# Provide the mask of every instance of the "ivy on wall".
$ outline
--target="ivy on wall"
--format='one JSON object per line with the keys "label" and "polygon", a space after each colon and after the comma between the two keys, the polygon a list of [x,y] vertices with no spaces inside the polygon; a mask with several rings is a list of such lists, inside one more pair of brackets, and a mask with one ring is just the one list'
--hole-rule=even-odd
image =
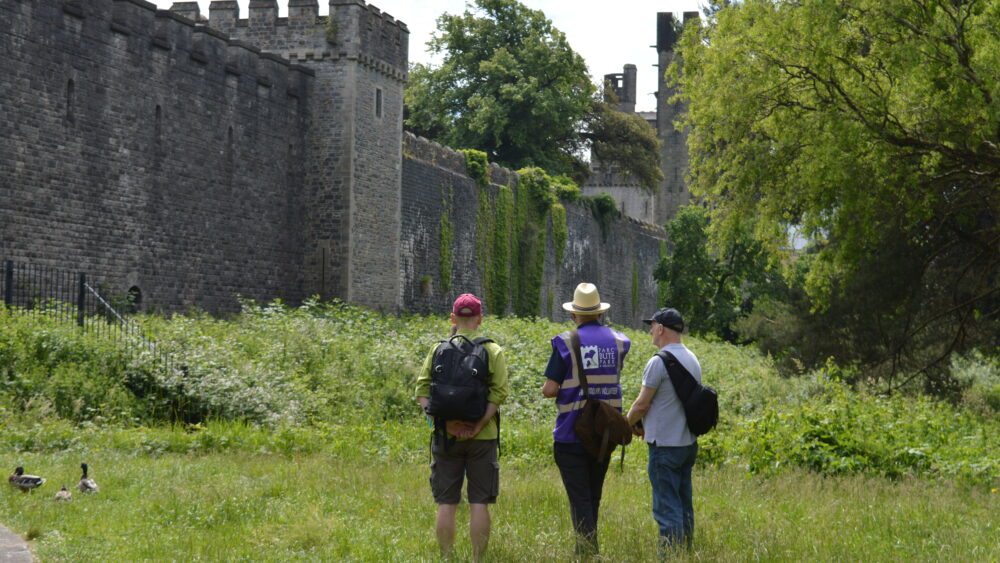
{"label": "ivy on wall", "polygon": [[633,262],[631,290],[631,303],[632,317],[635,318],[638,312],[639,300],[638,268],[638,262]]}
{"label": "ivy on wall", "polygon": [[[499,186],[494,197],[489,188],[489,166],[486,154],[476,150],[461,150],[465,157],[467,174],[478,184],[479,192],[476,225],[476,259],[482,275],[487,310],[493,314],[503,316],[509,308],[518,316],[533,317],[542,313],[541,292],[545,262],[549,220],[552,225],[552,242],[556,267],[561,268],[568,240],[568,222],[566,209],[559,201],[569,202],[578,201],[589,208],[601,225],[602,233],[606,240],[608,224],[619,216],[616,204],[606,193],[592,198],[581,197],[579,188],[567,175],[552,177],[540,168],[526,168],[519,171],[516,192],[509,186]],[[550,316],[553,297],[550,292],[546,303]]]}
{"label": "ivy on wall", "polygon": [[478,204],[476,220],[476,249],[477,261],[483,281],[483,288],[487,310],[498,317],[506,314],[509,294],[510,230],[510,218],[513,213],[513,196],[509,187],[503,185],[498,189],[496,197],[492,196],[489,189],[488,160],[485,152],[469,149],[460,151],[465,155],[467,173],[476,182],[478,189]]}
{"label": "ivy on wall", "polygon": [[489,184],[488,169],[488,160],[485,152],[472,149],[464,149],[459,152],[464,154],[466,162],[466,168],[467,172],[480,188],[484,188]]}
{"label": "ivy on wall", "polygon": [[494,227],[491,234],[492,252],[493,260],[489,265],[490,273],[487,288],[488,295],[493,295],[497,306],[491,310],[502,316],[506,313],[510,291],[510,272],[512,229],[513,225],[511,219],[514,214],[514,197],[510,186],[499,186],[495,206]]}
{"label": "ivy on wall", "polygon": [[552,242],[555,254],[555,263],[557,268],[561,267],[563,261],[568,235],[567,215],[565,207],[559,203],[555,203],[551,205],[552,234]]}
{"label": "ivy on wall", "polygon": [[602,240],[606,242],[608,233],[611,225],[614,221],[621,217],[621,213],[618,209],[617,204],[613,197],[607,193],[604,192],[594,196],[582,196],[579,201],[583,205],[588,208],[600,227],[602,235]]}
{"label": "ivy on wall", "polygon": [[442,199],[442,209],[439,224],[439,277],[443,292],[447,293],[451,288],[451,280],[454,256],[453,252],[454,234],[453,222],[451,218],[454,196],[454,187],[449,184],[446,195]]}
{"label": "ivy on wall", "polygon": [[[668,293],[669,289],[669,282],[660,280],[657,283],[658,294],[657,303],[659,307],[667,306]],[[667,244],[665,240],[660,240],[659,257],[659,261],[661,262],[666,258],[668,253]]]}
{"label": "ivy on wall", "polygon": [[515,251],[513,274],[514,313],[522,317],[531,317],[539,315],[541,310],[541,290],[543,276],[549,213],[556,200],[551,178],[544,170],[537,168],[526,168],[518,171],[519,177],[514,230],[518,235]]}

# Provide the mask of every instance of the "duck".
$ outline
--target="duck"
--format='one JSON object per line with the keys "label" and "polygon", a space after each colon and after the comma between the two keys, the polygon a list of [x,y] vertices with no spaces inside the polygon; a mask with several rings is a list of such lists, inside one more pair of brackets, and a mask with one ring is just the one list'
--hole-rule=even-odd
{"label": "duck", "polygon": [[72,494],[67,488],[64,483],[61,488],[55,495],[55,500],[60,501],[68,501],[72,500]]}
{"label": "duck", "polygon": [[79,490],[84,493],[97,493],[99,490],[97,483],[92,479],[88,477],[88,463],[81,463],[81,467],[83,472],[78,485]]}
{"label": "duck", "polygon": [[44,484],[45,479],[39,476],[24,474],[24,467],[18,466],[13,474],[10,475],[8,479],[10,485],[26,492],[36,488]]}

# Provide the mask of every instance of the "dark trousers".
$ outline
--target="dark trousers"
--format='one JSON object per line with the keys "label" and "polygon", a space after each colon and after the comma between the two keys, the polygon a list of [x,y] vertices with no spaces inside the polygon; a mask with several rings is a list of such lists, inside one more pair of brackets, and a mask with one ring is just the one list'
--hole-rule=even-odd
{"label": "dark trousers", "polygon": [[599,461],[588,454],[581,444],[554,442],[554,458],[568,496],[573,525],[577,535],[577,552],[598,552],[598,544],[597,531],[599,510],[603,486],[610,460]]}

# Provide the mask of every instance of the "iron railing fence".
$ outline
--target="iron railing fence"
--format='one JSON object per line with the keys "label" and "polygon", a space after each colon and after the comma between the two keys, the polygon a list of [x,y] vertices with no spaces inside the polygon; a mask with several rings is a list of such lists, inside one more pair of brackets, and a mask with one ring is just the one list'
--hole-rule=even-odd
{"label": "iron railing fence", "polygon": [[30,315],[41,315],[76,324],[82,330],[113,341],[132,357],[142,353],[149,353],[155,361],[168,371],[172,370],[173,364],[169,355],[163,352],[135,321],[127,316],[127,310],[134,306],[128,294],[120,298],[112,298],[102,283],[95,281],[84,272],[73,272],[34,264],[3,260],[0,278],[0,294],[6,307],[21,314]]}

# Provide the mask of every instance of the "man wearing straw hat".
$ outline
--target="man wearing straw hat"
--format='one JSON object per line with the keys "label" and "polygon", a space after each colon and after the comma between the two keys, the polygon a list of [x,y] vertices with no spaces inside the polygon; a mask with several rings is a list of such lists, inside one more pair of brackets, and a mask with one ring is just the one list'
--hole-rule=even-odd
{"label": "man wearing straw hat", "polygon": [[[600,318],[611,306],[601,301],[596,285],[589,283],[580,283],[576,288],[572,302],[564,303],[563,307],[577,325],[575,329],[556,336],[551,340],[552,352],[545,374],[546,380],[541,391],[546,398],[555,398],[558,411],[554,431],[554,457],[569,499],[572,522],[577,535],[576,550],[577,554],[597,554],[599,550],[597,531],[599,509],[604,482],[610,459],[596,459],[585,450],[575,431],[574,426],[585,403],[578,370],[583,369],[586,376],[590,396],[600,399],[621,410],[622,400],[620,377],[623,362],[630,346],[630,340],[623,334],[600,324]],[[573,342],[574,332],[578,340],[581,367],[577,365]]]}

